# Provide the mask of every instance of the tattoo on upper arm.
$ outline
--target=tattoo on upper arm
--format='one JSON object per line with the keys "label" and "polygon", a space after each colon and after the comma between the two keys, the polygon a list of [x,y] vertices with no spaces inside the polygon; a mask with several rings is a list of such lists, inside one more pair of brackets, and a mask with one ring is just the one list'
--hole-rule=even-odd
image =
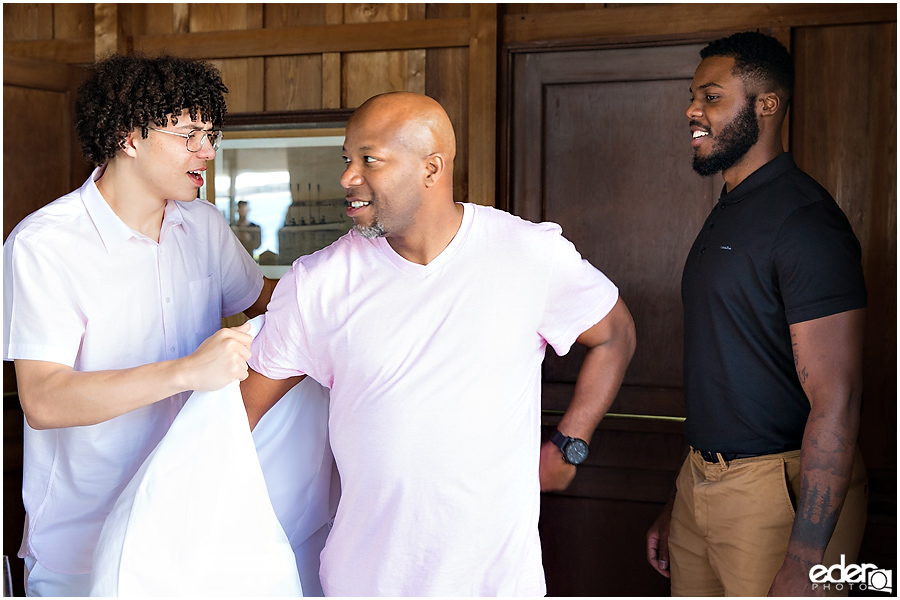
{"label": "tattoo on upper arm", "polygon": [[801,385],[805,384],[809,376],[807,368],[806,366],[801,367],[799,363],[799,355],[798,346],[795,340],[797,334],[792,334],[792,351],[795,368]]}

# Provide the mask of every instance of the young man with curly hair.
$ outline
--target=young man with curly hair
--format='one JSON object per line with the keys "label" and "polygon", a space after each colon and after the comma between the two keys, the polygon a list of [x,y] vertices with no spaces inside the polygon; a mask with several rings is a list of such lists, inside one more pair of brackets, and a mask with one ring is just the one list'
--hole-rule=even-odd
{"label": "young man with curly hair", "polygon": [[251,317],[264,312],[273,289],[213,205],[196,199],[209,160],[214,159],[224,118],[226,88],[215,68],[205,63],[175,57],[113,56],[94,66],[76,101],[76,128],[85,157],[98,166],[82,187],[33,212],[16,227],[4,245],[4,360],[14,360],[21,404],[25,415],[23,497],[27,516],[20,556],[25,559],[28,595],[88,596],[92,553],[105,519],[116,498],[170,426],[191,390],[217,390],[230,381],[246,377],[251,338],[245,327],[220,329],[221,317],[243,312]]}
{"label": "young man with curly hair", "polygon": [[855,562],[866,521],[866,471],[856,446],[862,390],[862,345],[866,298],[860,246],[845,215],[827,191],[796,166],[790,154],[783,150],[781,131],[792,93],[794,73],[791,55],[775,38],[749,31],[715,41],[704,48],[691,85],[692,100],[686,113],[692,134],[695,170],[704,177],[721,172],[726,186],[688,254],[683,274],[685,435],[691,447],[677,480],[676,492],[647,535],[648,561],[664,576],[671,574],[673,596],[766,596],[823,595],[823,587],[812,588],[809,571],[815,566]]}

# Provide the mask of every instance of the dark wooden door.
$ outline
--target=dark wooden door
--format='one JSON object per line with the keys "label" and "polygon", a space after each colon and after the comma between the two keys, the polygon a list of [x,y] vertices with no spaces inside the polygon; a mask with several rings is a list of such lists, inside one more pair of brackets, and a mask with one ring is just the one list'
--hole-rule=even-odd
{"label": "dark wooden door", "polygon": [[[592,453],[565,494],[543,494],[540,524],[549,595],[667,595],[669,582],[650,568],[645,559],[644,534],[668,498],[684,447],[680,424],[683,419],[681,274],[686,253],[722,187],[721,178],[700,178],[691,169],[690,132],[685,114],[690,98],[689,89],[701,45],[515,53],[512,58],[509,210],[531,221],[555,221],[588,261],[610,276],[634,316],[637,332],[637,349],[616,402],[591,441]],[[548,434],[568,404],[583,354],[578,347],[561,359],[550,349],[544,364],[543,381],[544,434]]]}
{"label": "dark wooden door", "polygon": [[[75,139],[73,109],[75,91],[84,73],[83,69],[53,62],[5,56],[3,72],[3,142],[4,146],[3,187],[3,240],[25,216],[80,185],[90,172],[90,166],[80,156]],[[24,595],[22,576],[23,563],[16,556],[23,530],[24,510],[22,503],[22,452],[23,418],[17,395],[13,362],[3,362],[3,424],[4,434],[3,457],[4,474],[3,487],[3,553],[10,559],[15,596]]]}

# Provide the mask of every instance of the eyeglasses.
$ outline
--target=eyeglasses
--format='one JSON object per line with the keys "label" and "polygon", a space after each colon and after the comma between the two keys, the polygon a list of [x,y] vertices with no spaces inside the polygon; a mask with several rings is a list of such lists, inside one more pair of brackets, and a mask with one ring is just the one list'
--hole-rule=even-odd
{"label": "eyeglasses", "polygon": [[[206,139],[209,138],[213,151],[217,150],[221,142],[223,135],[223,131],[213,130],[194,131],[189,134],[185,134],[151,127],[150,130],[186,138],[186,147],[189,152],[195,153],[201,150]],[[203,133],[198,137],[196,133]]]}

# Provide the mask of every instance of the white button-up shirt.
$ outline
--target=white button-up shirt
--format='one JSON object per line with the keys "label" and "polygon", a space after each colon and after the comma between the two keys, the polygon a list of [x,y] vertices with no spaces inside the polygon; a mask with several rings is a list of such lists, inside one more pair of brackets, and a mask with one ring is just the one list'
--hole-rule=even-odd
{"label": "white button-up shirt", "polygon": [[[214,206],[204,201],[166,203],[159,243],[129,228],[104,201],[95,183],[103,169],[97,169],[81,188],[60,198],[27,217],[14,229],[4,245],[4,359],[42,360],[67,365],[78,371],[121,369],[187,356],[220,327],[221,318],[244,310],[256,301],[262,288],[262,273]],[[45,568],[62,573],[89,573],[93,550],[104,520],[119,494],[167,430],[185,400],[184,392],[96,425],[37,431],[25,424],[23,498],[29,521],[22,551],[32,555]]]}

